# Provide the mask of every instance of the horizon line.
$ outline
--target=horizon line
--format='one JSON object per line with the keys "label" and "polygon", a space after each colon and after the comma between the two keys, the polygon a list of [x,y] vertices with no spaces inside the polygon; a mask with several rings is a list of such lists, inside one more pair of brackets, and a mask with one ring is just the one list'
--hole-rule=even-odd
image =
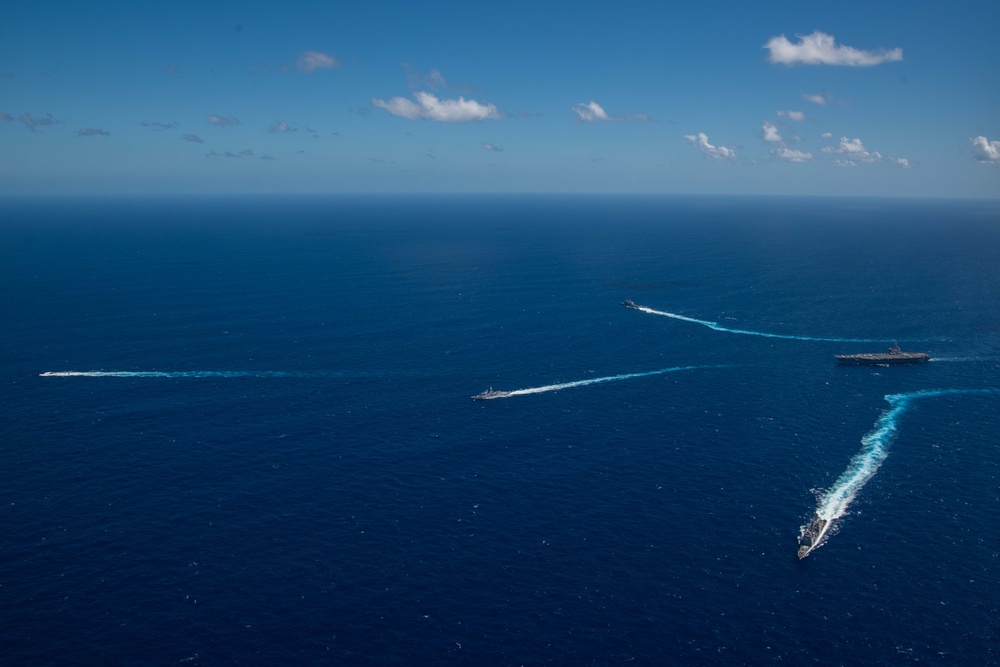
{"label": "horizon line", "polygon": [[407,191],[335,192],[310,191],[294,192],[200,192],[179,191],[175,192],[118,192],[0,193],[0,201],[10,200],[71,199],[153,199],[176,198],[202,199],[243,198],[249,199],[315,197],[320,198],[343,198],[464,197],[509,197],[654,198],[666,198],[770,199],[818,199],[901,201],[952,201],[985,202],[1000,201],[1000,194],[992,196],[830,194],[748,193],[680,193],[646,192],[504,191]]}

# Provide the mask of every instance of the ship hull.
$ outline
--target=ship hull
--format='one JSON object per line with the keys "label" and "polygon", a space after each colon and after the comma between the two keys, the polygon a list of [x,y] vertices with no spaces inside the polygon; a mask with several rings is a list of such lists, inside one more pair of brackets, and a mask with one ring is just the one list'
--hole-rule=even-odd
{"label": "ship hull", "polygon": [[502,398],[505,398],[511,395],[511,392],[507,391],[488,390],[471,397],[474,400],[490,400]]}
{"label": "ship hull", "polygon": [[816,518],[806,530],[800,541],[800,545],[797,553],[798,559],[803,559],[821,544],[833,521],[825,519]]}
{"label": "ship hull", "polygon": [[848,365],[897,365],[923,363],[930,360],[930,355],[925,353],[902,353],[898,354],[867,354],[845,355],[836,355],[835,357],[838,363]]}

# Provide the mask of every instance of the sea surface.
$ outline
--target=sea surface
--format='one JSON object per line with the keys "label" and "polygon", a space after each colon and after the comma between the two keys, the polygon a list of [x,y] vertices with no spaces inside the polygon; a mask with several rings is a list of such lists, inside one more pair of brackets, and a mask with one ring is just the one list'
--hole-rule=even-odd
{"label": "sea surface", "polygon": [[[987,201],[555,196],[290,197],[0,200],[0,665],[917,665],[1000,664],[1000,203]],[[884,350],[893,343],[934,356],[928,364],[897,367],[839,367],[833,355]],[[795,556],[801,531],[817,514],[834,522],[823,544],[801,561]],[[469,400],[489,387],[512,394],[493,400]]]}

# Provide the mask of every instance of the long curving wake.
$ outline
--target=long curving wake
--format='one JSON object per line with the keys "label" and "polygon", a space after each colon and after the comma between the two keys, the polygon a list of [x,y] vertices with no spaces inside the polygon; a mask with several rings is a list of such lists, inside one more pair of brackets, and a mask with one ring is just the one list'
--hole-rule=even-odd
{"label": "long curving wake", "polygon": [[725,327],[715,322],[693,318],[670,312],[662,311],[635,304],[634,309],[647,313],[671,318],[692,323],[700,324],[716,331],[738,334],[780,339],[810,341],[856,343],[885,343],[900,340],[907,342],[914,342],[906,339],[876,339],[815,337],[794,335],[778,334]]}
{"label": "long curving wake", "polygon": [[[889,408],[882,413],[871,430],[862,439],[862,450],[851,459],[847,468],[834,483],[832,487],[819,497],[814,518],[832,522],[846,514],[848,508],[864,485],[872,478],[888,455],[888,448],[897,435],[899,421],[915,399],[954,395],[991,394],[1000,393],[999,389],[947,389],[943,390],[928,390],[909,393],[888,395],[884,398],[889,402]],[[808,528],[803,525],[802,532]]]}
{"label": "long curving wake", "polygon": [[498,398],[504,398],[523,395],[543,393],[607,382],[618,381],[642,377],[646,377],[681,371],[723,367],[725,366],[688,366],[667,368],[651,371],[616,375],[589,379],[507,391],[495,392]]}

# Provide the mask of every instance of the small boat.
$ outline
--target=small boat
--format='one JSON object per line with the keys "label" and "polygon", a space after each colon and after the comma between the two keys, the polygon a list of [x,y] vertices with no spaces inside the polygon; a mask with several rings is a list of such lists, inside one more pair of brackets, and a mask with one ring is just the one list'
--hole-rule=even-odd
{"label": "small boat", "polygon": [[846,355],[835,355],[836,360],[841,364],[856,365],[880,365],[921,363],[931,360],[930,354],[919,352],[905,352],[901,351],[898,344],[894,343],[892,347],[885,353],[866,353]]}
{"label": "small boat", "polygon": [[620,306],[621,305],[627,308],[639,309],[639,306],[627,297],[624,301],[620,302]]}
{"label": "small boat", "polygon": [[471,397],[474,400],[487,400],[507,397],[511,395],[510,391],[493,390],[491,386],[489,389]]}
{"label": "small boat", "polygon": [[807,528],[806,527],[799,539],[799,548],[797,554],[799,559],[805,558],[809,553],[820,545],[826,533],[829,529],[832,521],[816,516]]}

